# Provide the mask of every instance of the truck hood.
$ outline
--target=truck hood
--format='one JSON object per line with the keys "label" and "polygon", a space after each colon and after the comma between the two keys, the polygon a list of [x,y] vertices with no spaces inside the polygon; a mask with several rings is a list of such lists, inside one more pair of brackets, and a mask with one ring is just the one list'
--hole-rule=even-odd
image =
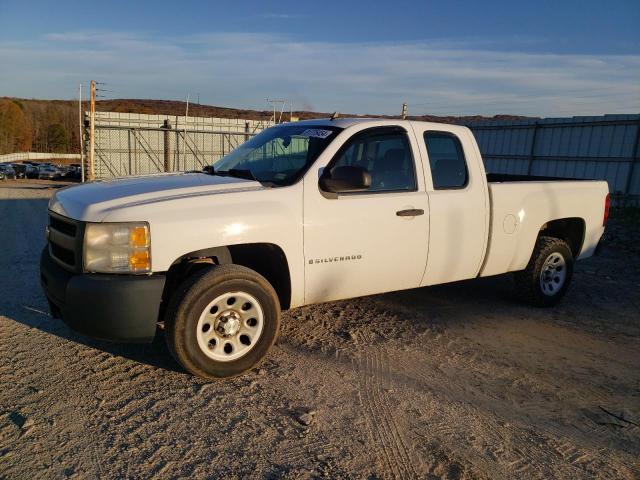
{"label": "truck hood", "polygon": [[199,173],[173,173],[134,177],[119,179],[98,181],[62,189],[54,195],[49,203],[49,209],[58,214],[82,221],[101,222],[112,210],[143,204],[163,202],[193,196],[212,195],[231,192],[265,189],[259,182],[237,178],[216,176]]}

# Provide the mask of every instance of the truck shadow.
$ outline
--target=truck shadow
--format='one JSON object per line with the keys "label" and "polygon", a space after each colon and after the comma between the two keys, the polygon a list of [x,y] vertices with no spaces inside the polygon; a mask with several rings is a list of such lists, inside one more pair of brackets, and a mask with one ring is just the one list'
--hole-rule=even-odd
{"label": "truck shadow", "polygon": [[[39,255],[46,242],[43,233],[47,220],[47,199],[42,193],[23,189],[22,198],[0,200],[0,229],[3,233],[3,254],[0,258],[0,283],[2,287],[0,298],[0,315],[29,328],[101,351],[169,371],[181,372],[179,365],[174,361],[165,344],[162,332],[158,332],[152,344],[120,344],[91,339],[74,332],[61,321],[50,317],[47,303],[39,283]],[[386,312],[398,312],[400,317],[418,326],[427,326],[437,323],[473,321],[470,312],[477,308],[484,316],[514,302],[509,297],[508,288],[503,280],[483,279],[371,296],[361,300],[349,300],[331,303],[322,308],[341,311],[340,315],[351,317],[347,323],[353,326],[364,321],[359,312],[352,310],[352,305],[359,304],[379,311],[386,316]],[[295,310],[284,315],[283,324],[294,320],[297,314]],[[283,336],[288,335],[284,327]]]}
{"label": "truck shadow", "polygon": [[[399,318],[408,321],[418,328],[443,326],[451,322],[464,323],[471,321],[481,321],[481,317],[488,314],[502,304],[507,306],[515,302],[510,298],[507,280],[486,279],[477,281],[467,281],[432,287],[427,287],[372,296],[362,298],[368,302],[372,302],[383,311],[393,311],[399,314]],[[37,283],[37,264],[31,269],[29,295],[9,302],[4,300],[0,301],[0,315],[33,329],[104,352],[157,368],[173,372],[184,372],[171,355],[164,341],[164,333],[159,330],[153,342],[149,344],[137,344],[115,343],[93,339],[76,333],[64,324],[61,320],[52,318],[49,312],[46,300]],[[344,310],[342,315],[350,315],[348,303],[362,301],[359,299],[328,303],[327,308]],[[353,327],[363,321],[357,314],[347,322]],[[282,331],[279,342],[289,343],[286,331]],[[285,311],[283,322],[295,321]],[[469,312],[479,308],[482,314],[470,316]],[[14,290],[16,286],[9,283],[7,287],[9,291]],[[302,347],[298,352],[304,355],[306,351]]]}
{"label": "truck shadow", "polygon": [[153,342],[148,344],[113,343],[89,338],[76,333],[64,324],[61,320],[52,318],[49,313],[44,295],[40,294],[38,300],[30,305],[26,303],[20,304],[6,305],[5,302],[0,303],[0,315],[33,329],[51,335],[98,350],[157,368],[175,372],[184,372],[181,368],[173,359],[164,341],[164,335],[162,331],[158,331]]}
{"label": "truck shadow", "polygon": [[45,246],[44,229],[47,222],[47,204],[49,199],[33,189],[56,189],[57,185],[15,185],[11,187],[21,191],[20,198],[4,199],[0,200],[0,229],[2,241],[2,254],[0,258],[0,316],[30,328],[121,357],[167,370],[181,372],[181,368],[173,359],[166,346],[161,331],[152,344],[117,344],[88,338],[75,333],[60,320],[51,317],[46,299],[40,285],[39,276],[39,259],[41,250]]}

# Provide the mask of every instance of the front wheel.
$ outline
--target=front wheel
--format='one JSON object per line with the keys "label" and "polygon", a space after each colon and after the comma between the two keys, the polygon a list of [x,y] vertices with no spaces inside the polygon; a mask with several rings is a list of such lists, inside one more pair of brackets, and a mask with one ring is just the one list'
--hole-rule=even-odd
{"label": "front wheel", "polygon": [[551,306],[557,304],[565,294],[570,284],[573,271],[573,255],[567,243],[559,238],[541,236],[537,241],[530,260],[525,270],[514,273],[517,294],[521,299],[535,306]]}
{"label": "front wheel", "polygon": [[268,281],[256,272],[240,265],[220,265],[207,268],[188,278],[172,298],[165,318],[166,338],[169,349],[175,358],[188,372],[206,379],[217,379],[238,375],[257,365],[266,355],[275,341],[279,330],[280,308],[276,293]]}

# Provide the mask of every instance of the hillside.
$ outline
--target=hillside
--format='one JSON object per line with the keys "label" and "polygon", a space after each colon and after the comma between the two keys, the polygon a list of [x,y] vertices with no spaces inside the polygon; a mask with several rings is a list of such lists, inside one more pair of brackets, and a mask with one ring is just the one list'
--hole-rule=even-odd
{"label": "hillside", "polygon": [[[133,113],[177,115],[185,115],[186,101],[140,99],[116,99],[111,100],[97,101],[96,106],[97,110]],[[262,111],[205,105],[189,103],[189,116],[227,118],[241,118],[253,120],[264,120],[272,117],[272,111],[267,110]],[[480,116],[436,116],[425,115],[421,116],[410,116],[410,118],[428,121],[433,121],[447,123],[465,123],[488,118]],[[331,116],[332,112],[322,112],[293,110],[293,116],[302,119],[325,118]],[[342,117],[361,117],[397,118],[397,116],[382,115],[373,113],[362,115],[345,112],[339,112]],[[515,119],[523,117],[504,115],[499,115],[491,118],[500,119]],[[283,118],[288,118],[289,111],[283,113]]]}
{"label": "hillside", "polygon": [[[78,106],[77,101],[69,100],[43,100],[0,97],[0,154],[22,151],[57,152],[79,152]],[[169,115],[184,115],[186,108],[185,101],[142,99],[112,99],[96,101],[96,111],[112,111],[126,113]],[[189,116],[229,118],[241,118],[257,120],[265,120],[271,118],[273,112],[242,109],[196,104],[189,104]],[[480,116],[437,116],[423,115],[409,118],[436,122],[465,124],[470,122],[489,118]],[[330,116],[332,112],[293,111],[293,115],[301,119],[324,118]],[[525,117],[499,115],[491,118],[496,119],[517,119]],[[390,116],[371,114],[365,116],[385,118],[398,118]],[[361,116],[342,112],[340,116]],[[84,109],[88,109],[88,103],[84,102]],[[282,118],[288,119],[288,111]]]}

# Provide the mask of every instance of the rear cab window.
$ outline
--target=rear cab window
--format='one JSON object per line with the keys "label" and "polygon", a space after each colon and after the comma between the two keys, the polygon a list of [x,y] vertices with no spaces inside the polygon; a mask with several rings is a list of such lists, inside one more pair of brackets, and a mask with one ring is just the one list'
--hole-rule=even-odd
{"label": "rear cab window", "polygon": [[449,132],[431,131],[425,131],[423,136],[428,156],[433,185],[433,188],[437,190],[452,189],[461,189],[467,186],[469,177],[466,161],[461,143],[457,136]]}

